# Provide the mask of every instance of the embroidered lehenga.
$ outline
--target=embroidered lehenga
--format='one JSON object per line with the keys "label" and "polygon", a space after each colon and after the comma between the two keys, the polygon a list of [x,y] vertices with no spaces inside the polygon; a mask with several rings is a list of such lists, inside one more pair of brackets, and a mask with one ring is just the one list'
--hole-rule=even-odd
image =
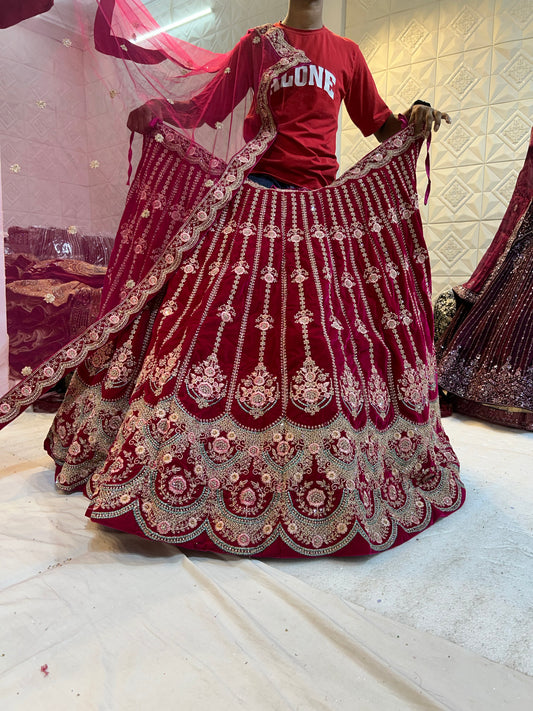
{"label": "embroidered lehenga", "polygon": [[532,129],[527,157],[520,173],[509,205],[492,243],[469,281],[454,289],[458,306],[453,319],[437,344],[440,384],[448,392],[447,398],[455,411],[495,423],[527,430],[533,430],[533,133]]}
{"label": "embroidered lehenga", "polygon": [[330,186],[315,190],[282,190],[259,187],[245,178],[275,134],[266,88],[271,77],[302,59],[284,40],[279,28],[263,27],[251,34],[250,41],[261,52],[254,97],[259,131],[225,159],[175,127],[159,123],[145,139],[142,158],[130,191],[105,286],[100,320],[39,368],[1,401],[0,412],[6,422],[68,369],[78,366],[46,444],[57,465],[57,486],[67,491],[83,489],[90,498],[88,517],[108,526],[189,548],[258,556],[360,555],[383,550],[405,541],[463,504],[464,490],[458,476],[458,462],[440,423],[433,339],[429,265],[418,208],[415,167],[422,138],[408,128],[380,146]]}

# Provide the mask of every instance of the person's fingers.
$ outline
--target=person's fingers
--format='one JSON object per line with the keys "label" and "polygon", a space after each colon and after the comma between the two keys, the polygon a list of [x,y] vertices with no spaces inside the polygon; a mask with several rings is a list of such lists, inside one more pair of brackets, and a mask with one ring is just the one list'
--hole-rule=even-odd
{"label": "person's fingers", "polygon": [[428,107],[425,113],[424,120],[424,127],[425,133],[427,136],[431,132],[434,119],[435,111]]}

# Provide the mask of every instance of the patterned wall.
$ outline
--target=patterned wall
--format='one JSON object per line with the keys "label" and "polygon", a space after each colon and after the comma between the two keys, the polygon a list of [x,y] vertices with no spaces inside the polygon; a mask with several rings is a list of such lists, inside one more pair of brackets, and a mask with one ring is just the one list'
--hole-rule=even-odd
{"label": "patterned wall", "polygon": [[85,121],[86,117],[86,104],[83,67],[83,52],[73,44],[63,44],[64,30],[47,36],[29,30],[26,22],[14,27],[1,30],[0,53],[0,147],[2,158],[2,182],[4,217],[4,229],[15,224],[25,226],[31,224],[57,226],[77,225],[83,229],[90,228],[90,211],[88,191],[89,167]]}
{"label": "patterned wall", "polygon": [[[433,267],[434,295],[453,284],[461,283],[470,275],[495,233],[509,200],[526,153],[528,137],[533,120],[533,0],[346,0],[346,35],[359,43],[374,75],[379,89],[393,111],[403,110],[419,97],[452,114],[453,124],[442,128],[432,146],[432,194],[423,214]],[[376,144],[374,138],[364,140],[344,117],[342,136],[342,168],[346,169]],[[425,184],[425,174],[420,171],[420,188]]]}

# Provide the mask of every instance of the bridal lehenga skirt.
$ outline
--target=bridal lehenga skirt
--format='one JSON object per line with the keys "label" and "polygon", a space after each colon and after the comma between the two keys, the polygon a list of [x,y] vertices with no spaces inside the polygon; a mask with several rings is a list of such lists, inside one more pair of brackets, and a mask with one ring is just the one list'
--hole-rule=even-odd
{"label": "bridal lehenga skirt", "polygon": [[[458,462],[440,423],[433,338],[429,264],[418,209],[415,169],[420,143],[408,129],[375,150],[329,187],[313,191],[263,188],[244,180],[207,226],[194,232],[186,201],[200,182],[216,200],[228,175],[207,177],[201,161],[183,161],[169,131],[147,140],[121,225],[108,281],[105,323],[118,322],[129,307],[131,316],[80,362],[46,444],[57,465],[57,486],[67,491],[84,489],[90,500],[87,516],[103,525],[188,548],[252,556],[360,555],[380,551],[403,542],[460,507],[464,499]],[[209,196],[193,218],[209,223]],[[139,286],[153,293],[139,310]],[[87,342],[102,335],[97,326],[86,334]]]}

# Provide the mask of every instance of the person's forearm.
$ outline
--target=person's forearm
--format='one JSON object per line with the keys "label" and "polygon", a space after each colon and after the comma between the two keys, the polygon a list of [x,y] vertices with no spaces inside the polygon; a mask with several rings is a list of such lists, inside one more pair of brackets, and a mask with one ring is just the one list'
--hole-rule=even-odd
{"label": "person's forearm", "polygon": [[402,129],[402,124],[398,117],[391,113],[385,122],[380,128],[380,129],[373,134],[380,143],[386,140],[397,133]]}

